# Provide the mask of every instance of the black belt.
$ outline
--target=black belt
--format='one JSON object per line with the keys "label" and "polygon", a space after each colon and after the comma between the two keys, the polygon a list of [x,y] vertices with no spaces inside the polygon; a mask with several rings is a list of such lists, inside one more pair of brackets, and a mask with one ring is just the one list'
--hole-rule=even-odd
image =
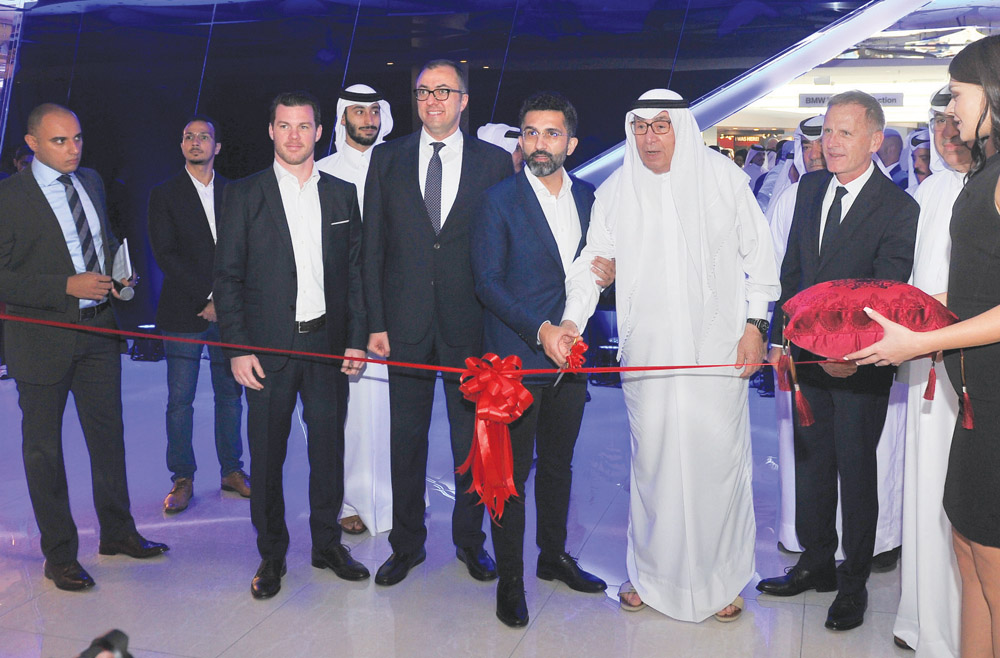
{"label": "black belt", "polygon": [[325,325],[325,314],[312,320],[295,323],[296,332],[302,334],[311,333],[320,329]]}
{"label": "black belt", "polygon": [[110,306],[110,302],[105,301],[95,306],[87,307],[79,309],[79,321],[87,320],[95,318],[99,314]]}

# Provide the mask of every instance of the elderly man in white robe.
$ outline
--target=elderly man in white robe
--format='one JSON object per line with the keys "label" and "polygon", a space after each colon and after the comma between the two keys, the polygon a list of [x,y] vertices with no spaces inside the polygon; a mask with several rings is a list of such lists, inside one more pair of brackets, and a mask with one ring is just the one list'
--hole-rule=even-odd
{"label": "elderly man in white robe", "polygon": [[[389,398],[386,366],[369,362],[360,375],[351,376],[349,382],[349,397],[345,433],[344,482],[344,500],[340,522],[344,531],[350,534],[375,533],[390,530],[392,525],[392,508],[389,442]],[[342,91],[338,101],[334,143],[337,151],[317,162],[318,169],[355,185],[360,208],[364,208],[364,189],[372,147],[382,142],[394,127],[390,107],[379,92],[366,84],[354,84]]]}
{"label": "elderly man in white robe", "polygon": [[567,302],[560,334],[545,342],[546,353],[557,363],[565,362],[572,337],[578,335],[595,309],[600,290],[589,264],[597,256],[617,259],[617,316],[620,359],[624,365],[728,364],[718,368],[624,373],[623,386],[631,433],[631,478],[626,581],[619,593],[622,609],[632,611],[647,606],[678,620],[699,622],[713,616],[722,622],[739,618],[744,604],[739,594],[754,574],[755,526],[751,487],[751,456],[747,379],[763,360],[767,304],[779,297],[780,287],[767,224],[750,190],[746,175],[726,157],[707,148],[686,101],[674,92],[657,88],[642,95],[625,116],[626,147],[623,164],[597,190],[585,249],[567,272]]}
{"label": "elderly man in white robe", "polygon": [[[901,595],[893,632],[896,646],[914,648],[919,658],[954,658],[959,655],[961,582],[952,545],[952,530],[942,505],[945,478],[959,403],[953,386],[936,385],[934,401],[925,401],[923,397],[931,368],[936,368],[940,377],[946,377],[943,367],[929,359],[917,359],[901,366],[898,377],[909,386],[903,502],[903,551],[901,559]],[[959,138],[954,118],[944,114],[951,96],[947,84],[931,98],[930,126],[932,131],[930,168],[932,173],[917,189],[914,196],[920,206],[913,270],[910,283],[929,294],[936,295],[947,291],[951,249],[950,230],[952,206],[964,186],[965,176],[971,166],[971,150]]]}
{"label": "elderly man in white robe", "polygon": [[[877,521],[874,569],[891,570],[898,558],[902,535],[903,479],[903,460],[906,423],[907,385],[897,381],[890,392],[890,404],[877,449],[879,515]],[[802,552],[795,526],[795,483],[794,432],[791,395],[779,393],[774,400],[778,434],[779,504],[777,512],[776,531],[779,548],[792,552]],[[798,185],[797,181],[776,194],[767,211],[778,267],[784,257],[793,216]],[[800,161],[797,149],[795,169],[799,175],[825,168],[821,140],[824,114],[800,122],[795,136],[805,157]],[[836,559],[844,559],[843,548],[838,548]],[[837,529],[840,534],[842,523],[838,512]]]}

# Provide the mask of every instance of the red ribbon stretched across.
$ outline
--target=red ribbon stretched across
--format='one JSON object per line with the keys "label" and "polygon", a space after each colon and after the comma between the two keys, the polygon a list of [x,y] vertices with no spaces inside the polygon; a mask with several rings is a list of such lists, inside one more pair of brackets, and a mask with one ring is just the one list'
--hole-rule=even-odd
{"label": "red ribbon stretched across", "polygon": [[469,492],[476,491],[495,523],[500,519],[507,499],[518,495],[513,479],[513,458],[508,425],[522,415],[533,401],[532,395],[521,383],[521,359],[514,354],[503,359],[493,353],[486,353],[483,358],[470,357],[465,360],[467,368],[460,377],[461,383],[460,389],[466,398],[476,404],[476,426],[469,457],[456,471],[462,475],[471,468],[473,480]]}

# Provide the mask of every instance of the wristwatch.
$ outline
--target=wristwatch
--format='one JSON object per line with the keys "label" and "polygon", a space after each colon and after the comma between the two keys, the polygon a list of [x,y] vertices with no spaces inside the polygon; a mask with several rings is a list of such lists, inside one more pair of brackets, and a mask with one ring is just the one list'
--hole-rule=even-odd
{"label": "wristwatch", "polygon": [[748,318],[746,323],[755,326],[761,333],[765,339],[768,335],[770,324],[767,319],[753,318]]}

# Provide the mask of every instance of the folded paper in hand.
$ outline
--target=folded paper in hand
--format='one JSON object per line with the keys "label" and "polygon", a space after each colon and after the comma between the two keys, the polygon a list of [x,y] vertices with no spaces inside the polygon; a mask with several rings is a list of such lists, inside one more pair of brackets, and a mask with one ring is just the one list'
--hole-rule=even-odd
{"label": "folded paper in hand", "polygon": [[112,270],[112,275],[113,283],[118,291],[121,300],[125,301],[129,301],[133,298],[135,293],[134,288],[120,284],[124,280],[131,280],[134,274],[129,254],[127,238],[124,238],[119,248],[115,255]]}

